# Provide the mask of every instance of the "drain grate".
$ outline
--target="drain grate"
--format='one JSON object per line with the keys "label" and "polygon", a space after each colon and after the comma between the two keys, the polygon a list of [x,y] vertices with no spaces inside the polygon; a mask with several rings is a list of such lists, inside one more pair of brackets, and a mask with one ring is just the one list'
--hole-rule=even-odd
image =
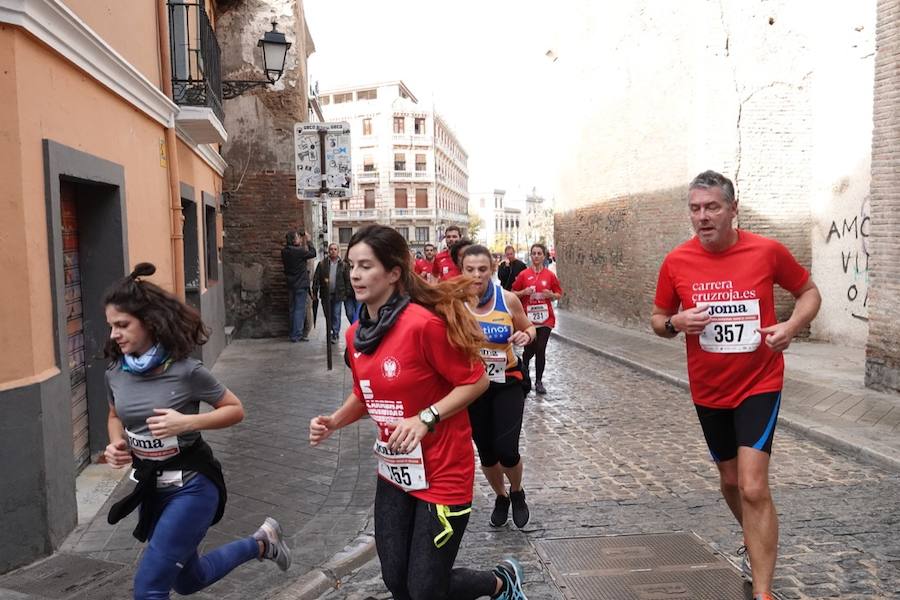
{"label": "drain grate", "polygon": [[658,534],[546,539],[536,543],[538,554],[568,600],[741,600],[746,597],[745,585],[738,571],[714,552],[694,533],[666,533]]}

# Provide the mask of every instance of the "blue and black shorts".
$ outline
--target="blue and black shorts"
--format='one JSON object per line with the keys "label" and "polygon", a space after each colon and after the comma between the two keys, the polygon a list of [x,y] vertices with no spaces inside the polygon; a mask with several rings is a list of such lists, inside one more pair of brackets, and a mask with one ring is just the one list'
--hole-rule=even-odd
{"label": "blue and black shorts", "polygon": [[778,414],[780,406],[781,391],[758,394],[748,397],[738,406],[732,409],[718,409],[695,405],[701,426],[712,458],[718,463],[736,458],[740,446],[753,448],[770,454]]}

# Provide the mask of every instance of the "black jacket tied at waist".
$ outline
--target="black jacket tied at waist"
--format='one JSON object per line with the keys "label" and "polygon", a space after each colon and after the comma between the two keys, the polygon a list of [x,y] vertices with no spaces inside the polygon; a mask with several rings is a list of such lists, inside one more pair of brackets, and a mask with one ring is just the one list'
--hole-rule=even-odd
{"label": "black jacket tied at waist", "polygon": [[179,454],[165,461],[143,460],[133,456],[132,465],[135,469],[135,477],[138,482],[131,493],[114,504],[108,514],[108,523],[115,524],[135,510],[140,504],[139,521],[132,534],[141,542],[146,541],[150,534],[152,523],[152,516],[149,503],[144,501],[151,499],[157,488],[157,479],[161,472],[171,470],[193,471],[204,475],[214,483],[219,492],[219,503],[212,524],[217,523],[222,518],[227,500],[227,491],[220,463],[214,457],[211,448],[201,437],[191,445],[181,449]]}

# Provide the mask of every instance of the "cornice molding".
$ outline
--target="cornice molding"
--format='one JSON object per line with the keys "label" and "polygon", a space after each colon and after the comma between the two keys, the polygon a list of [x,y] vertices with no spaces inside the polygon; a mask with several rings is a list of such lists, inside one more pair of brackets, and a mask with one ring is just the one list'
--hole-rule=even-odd
{"label": "cornice molding", "polygon": [[178,106],[117,52],[73,12],[59,0],[0,0],[0,21],[20,27],[48,46],[140,111],[166,127],[173,127]]}

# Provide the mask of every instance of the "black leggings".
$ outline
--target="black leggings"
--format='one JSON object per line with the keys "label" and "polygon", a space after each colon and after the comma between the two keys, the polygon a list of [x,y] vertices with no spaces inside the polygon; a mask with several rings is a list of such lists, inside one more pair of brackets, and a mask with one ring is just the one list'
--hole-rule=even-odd
{"label": "black leggings", "polygon": [[536,357],[536,381],[542,381],[542,376],[544,371],[546,359],[546,349],[551,333],[551,328],[547,327],[536,327],[536,339],[530,344],[525,347],[523,354],[524,369],[526,376],[529,376],[529,365],[532,357]]}
{"label": "black leggings", "polygon": [[[377,552],[381,563],[383,581],[395,600],[469,600],[494,595],[498,581],[492,571],[481,571],[453,566],[470,514],[448,518],[454,533],[440,549],[435,546],[434,539],[443,529],[437,517],[435,505],[418,499],[379,477],[375,496],[375,535]],[[462,510],[471,505],[449,507],[452,511]]]}
{"label": "black leggings", "polygon": [[524,408],[524,397],[521,380],[510,378],[506,384],[491,383],[487,391],[468,407],[473,439],[477,447],[481,464],[486,467],[491,467],[499,463],[506,468],[513,468],[520,462],[519,444]]}

